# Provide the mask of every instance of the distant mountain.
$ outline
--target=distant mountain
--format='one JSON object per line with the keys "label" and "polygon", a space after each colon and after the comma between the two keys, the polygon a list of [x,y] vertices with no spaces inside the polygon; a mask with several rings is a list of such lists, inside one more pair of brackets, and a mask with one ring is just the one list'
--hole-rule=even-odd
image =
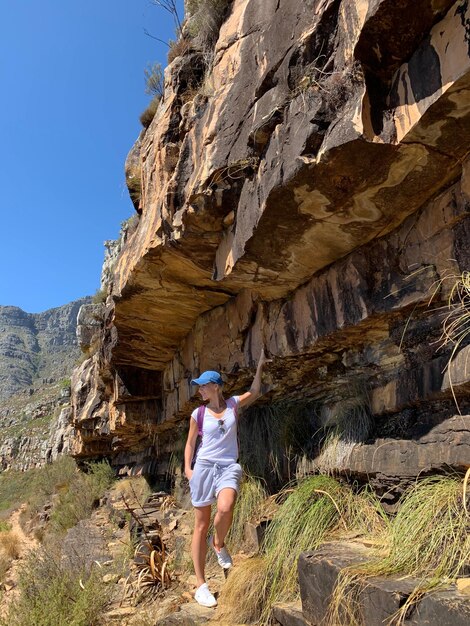
{"label": "distant mountain", "polygon": [[15,306],[0,306],[0,471],[8,467],[28,468],[44,462],[48,446],[47,442],[63,408],[67,406],[70,394],[69,381],[74,364],[81,355],[76,336],[76,325],[78,312],[81,306],[92,300],[88,297],[36,314],[27,313]]}
{"label": "distant mountain", "polygon": [[0,306],[0,402],[26,388],[44,384],[44,379],[53,382],[69,375],[75,361],[80,355],[75,333],[77,316],[80,306],[90,301],[90,298],[83,298],[74,302],[36,314],[27,313],[18,307],[10,306]]}

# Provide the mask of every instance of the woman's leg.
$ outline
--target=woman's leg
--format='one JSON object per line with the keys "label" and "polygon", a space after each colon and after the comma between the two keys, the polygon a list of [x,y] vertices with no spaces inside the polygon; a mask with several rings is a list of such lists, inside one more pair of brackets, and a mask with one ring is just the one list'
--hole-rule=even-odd
{"label": "woman's leg", "polygon": [[195,515],[195,523],[191,549],[192,553],[192,556],[198,587],[205,582],[205,564],[207,549],[207,532],[210,524],[211,506],[194,507]]}
{"label": "woman's leg", "polygon": [[223,488],[219,493],[217,499],[217,511],[214,520],[214,526],[215,530],[214,537],[214,545],[217,550],[224,546],[224,541],[232,523],[233,515],[233,511],[235,504],[237,495],[237,491],[232,488]]}

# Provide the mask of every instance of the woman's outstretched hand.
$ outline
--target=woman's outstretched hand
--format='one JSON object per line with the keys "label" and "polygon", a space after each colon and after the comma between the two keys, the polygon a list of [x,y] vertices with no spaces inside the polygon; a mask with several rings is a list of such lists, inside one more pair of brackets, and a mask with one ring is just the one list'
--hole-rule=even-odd
{"label": "woman's outstretched hand", "polygon": [[272,361],[272,359],[268,359],[266,355],[264,347],[261,350],[261,351],[258,363],[258,368],[263,368],[266,363],[271,363]]}
{"label": "woman's outstretched hand", "polygon": [[261,394],[261,383],[263,368],[265,364],[270,362],[273,360],[267,358],[263,347],[260,354],[254,379],[249,391],[239,396],[240,407],[244,407],[248,406],[254,402]]}

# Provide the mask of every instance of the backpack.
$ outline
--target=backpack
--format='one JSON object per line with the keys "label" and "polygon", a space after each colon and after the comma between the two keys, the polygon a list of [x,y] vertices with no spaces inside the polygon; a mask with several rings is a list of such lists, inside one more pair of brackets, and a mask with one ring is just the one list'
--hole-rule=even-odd
{"label": "backpack", "polygon": [[[197,414],[198,440],[196,445],[194,454],[191,465],[191,469],[193,469],[195,464],[198,451],[202,443],[203,430],[203,426],[206,407],[205,405],[198,406]],[[228,408],[233,409],[236,420],[238,416],[237,403],[232,399],[234,398],[229,398],[226,403]]]}

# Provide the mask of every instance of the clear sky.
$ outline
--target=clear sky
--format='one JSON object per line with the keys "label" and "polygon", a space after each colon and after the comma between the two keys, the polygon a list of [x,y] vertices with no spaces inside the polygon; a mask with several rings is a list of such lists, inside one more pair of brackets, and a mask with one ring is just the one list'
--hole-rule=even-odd
{"label": "clear sky", "polygon": [[[141,129],[139,117],[151,98],[145,93],[144,70],[148,63],[159,61],[165,66],[167,48],[144,33],[144,29],[164,40],[175,36],[171,17],[149,0],[23,0],[16,2],[0,1],[1,12],[0,25],[0,139],[1,143],[0,192],[0,305],[16,305],[29,312],[39,312],[94,293],[98,288],[104,252],[103,241],[118,237],[120,223],[134,212],[125,186],[124,167],[125,158]],[[181,16],[183,0],[178,3]]]}

